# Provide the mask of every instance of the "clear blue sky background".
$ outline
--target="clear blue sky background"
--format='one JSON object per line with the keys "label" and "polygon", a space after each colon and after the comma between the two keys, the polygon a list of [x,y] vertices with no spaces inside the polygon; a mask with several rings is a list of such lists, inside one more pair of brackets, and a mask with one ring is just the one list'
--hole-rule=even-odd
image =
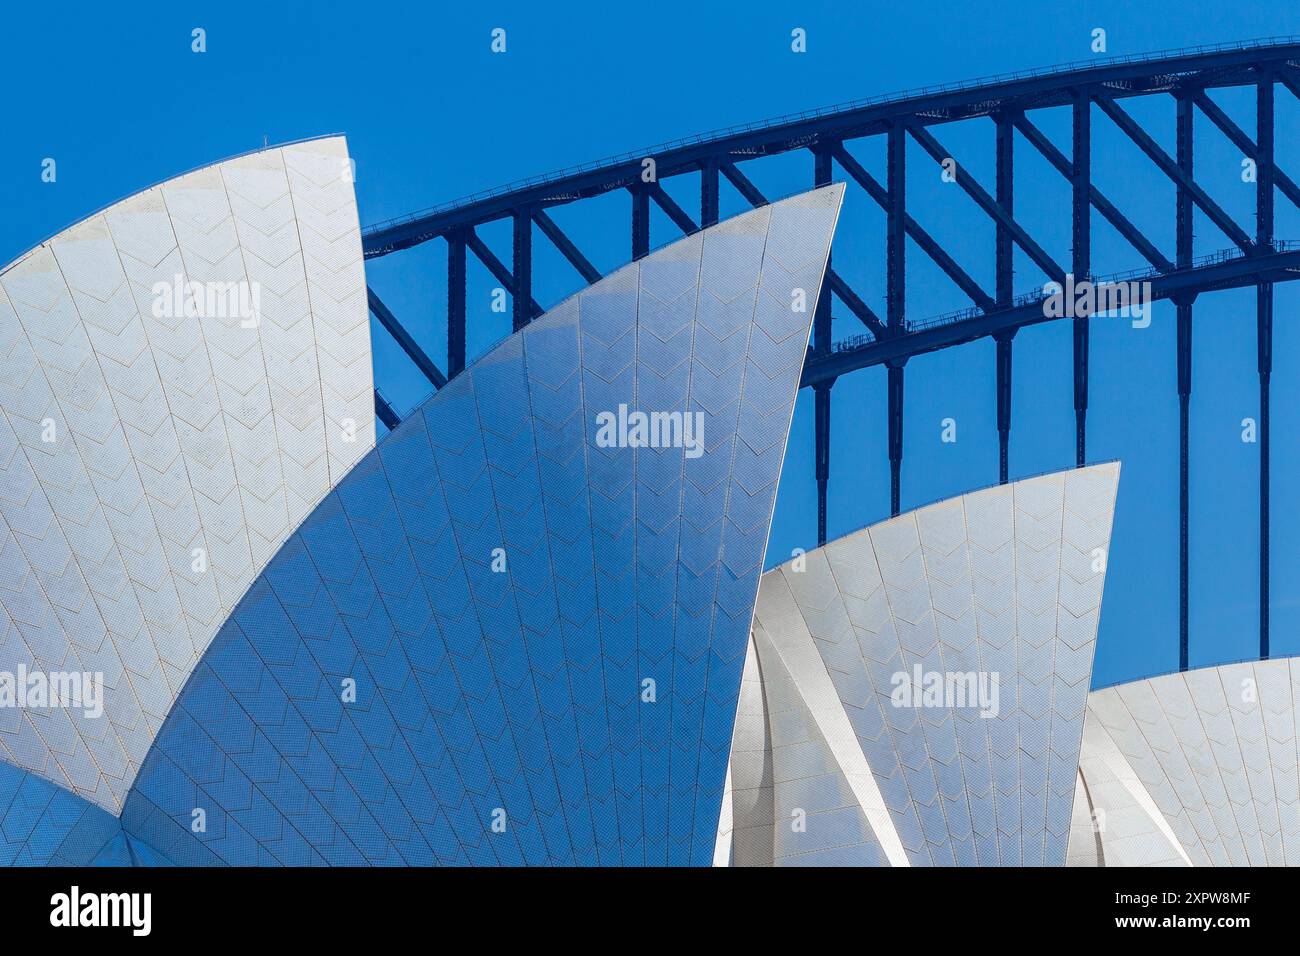
{"label": "clear blue sky background", "polygon": [[[1300,32],[1300,9],[1255,2],[996,2],[963,4],[827,2],[505,4],[224,3],[10,4],[0,36],[0,70],[7,92],[0,160],[0,262],[97,208],[182,171],[257,147],[332,132],[346,132],[357,164],[361,221],[370,223],[527,176],[723,126],[902,89],[1090,58],[1090,31],[1104,27],[1111,55]],[[1124,460],[1094,684],[1104,684],[1177,667],[1177,409],[1172,305],[1159,304],[1151,328],[1135,331],[1119,320],[1094,321],[1089,458]],[[1193,432],[1192,664],[1253,657],[1257,650],[1257,447],[1240,441],[1240,419],[1257,415],[1253,291],[1210,296],[1197,305]],[[993,346],[988,340],[915,360],[908,367],[903,507],[911,507],[997,480]],[[1274,388],[1273,655],[1300,651],[1299,514],[1300,289],[1278,287]],[[1016,340],[1012,476],[1060,469],[1074,463],[1069,323],[1026,330]],[[833,537],[888,515],[883,371],[847,376],[835,388],[830,531]],[[1173,257],[1173,188],[1101,115],[1094,112],[1096,180],[1113,200]],[[910,210],[991,291],[993,230],[918,148],[908,156]],[[370,282],[433,355],[443,358],[444,246],[436,242],[369,264]],[[811,395],[799,402],[769,553],[771,564],[815,543]],[[1018,145],[1017,214],[1058,262],[1069,263],[1068,188],[1024,143]],[[883,313],[883,234],[879,212],[860,190],[849,190],[835,265]],[[603,271],[628,259],[627,196],[615,195],[555,216]],[[1251,229],[1255,187],[1240,182],[1240,155],[1204,120],[1198,122],[1197,176],[1245,228]],[[377,377],[399,410],[415,405],[428,389],[398,349],[375,328]],[[967,304],[913,246],[909,315],[919,319]],[[937,130],[944,145],[992,190],[992,123]],[[488,311],[491,278],[472,266],[470,351],[474,354],[509,331],[509,318]],[[811,158],[801,153],[767,162],[750,174],[771,196],[793,193],[811,184]],[[539,235],[535,296],[547,307],[581,284]],[[1281,165],[1299,176],[1300,105],[1279,89],[1277,151]],[[1141,266],[1139,256],[1094,215],[1098,274]],[[1173,101],[1159,99],[1127,107],[1173,152]],[[1252,94],[1235,91],[1215,98],[1250,133],[1254,128]],[[1034,118],[1069,153],[1069,117],[1057,110]],[[1197,254],[1224,249],[1231,243],[1203,218],[1197,221]],[[1300,239],[1300,217],[1279,194],[1277,236]],[[879,145],[853,147],[867,168],[884,178]],[[667,186],[687,210],[698,210],[694,181]],[[1043,278],[1021,259],[1016,291],[1033,290]],[[509,230],[492,226],[482,234],[507,259]],[[836,338],[858,331],[851,316],[836,304]],[[509,31],[505,56],[488,50],[493,27]],[[958,443],[940,443],[940,421],[957,419]],[[190,30],[207,29],[208,53],[191,53]],[[677,237],[665,219],[654,219],[653,244]],[[790,30],[807,30],[808,53],[790,52]],[[57,184],[39,180],[44,157],[58,160]],[[723,215],[745,207],[728,192]]]}

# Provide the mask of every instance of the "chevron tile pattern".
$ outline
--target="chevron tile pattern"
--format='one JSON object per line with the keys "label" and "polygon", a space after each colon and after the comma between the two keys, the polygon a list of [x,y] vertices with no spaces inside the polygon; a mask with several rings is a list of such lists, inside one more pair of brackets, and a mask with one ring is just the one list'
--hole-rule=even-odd
{"label": "chevron tile pattern", "polygon": [[[712,859],[745,644],[812,313],[843,191],[828,187],[745,214],[671,245],[603,279],[501,343],[416,410],[335,488],[287,541],[218,635],[159,735],[126,808],[138,821],[127,832],[175,859],[191,858],[172,840],[201,808],[207,829],[190,842],[230,864],[706,864]],[[689,410],[703,417],[701,454],[677,445],[606,447],[597,418],[622,406],[647,411]],[[792,289],[806,289],[808,312],[792,311]]]}
{"label": "chevron tile pattern", "polygon": [[[940,502],[859,531],[768,572],[761,581],[754,623],[755,687],[737,721],[732,760],[732,865],[841,863],[911,865],[1060,865],[1065,862],[1084,716],[1119,469],[1108,464],[1034,478]],[[922,674],[983,674],[998,677],[997,709],[986,718],[970,700],[901,707],[890,694],[919,667]]]}
{"label": "chevron tile pattern", "polygon": [[[0,710],[0,759],[117,814],[174,700],[223,622],[290,533],[374,442],[369,326],[358,222],[345,141],[332,137],[264,151],[189,173],[131,197],[68,229],[0,273],[0,671],[78,671],[105,675],[105,715],[97,720],[76,709]],[[209,306],[211,292],[186,309],[183,291],[226,289],[244,288],[248,311]]]}
{"label": "chevron tile pattern", "polygon": [[817,716],[769,634],[752,643],[752,655],[747,660],[732,757],[732,866],[792,865],[797,866],[886,866],[890,862],[850,780],[852,772],[837,757]]}
{"label": "chevron tile pattern", "polygon": [[1147,789],[1118,748],[1109,733],[1090,712],[1086,715],[1067,858],[1068,866],[1129,866],[1187,866],[1191,863]]}
{"label": "chevron tile pattern", "polygon": [[1082,865],[1300,866],[1300,766],[1297,759],[1300,687],[1300,658],[1221,665],[1104,688],[1089,695],[1081,774],[1095,826],[1071,835],[1071,859]]}
{"label": "chevron tile pattern", "polygon": [[117,817],[41,777],[0,761],[0,866],[82,865],[110,860],[99,858],[110,841],[121,837],[121,825]]}
{"label": "chevron tile pattern", "polygon": [[137,814],[127,814],[123,819],[36,775],[0,761],[0,866],[112,866],[177,865],[178,861],[202,863],[211,861],[211,854],[205,860],[200,852],[203,847],[176,826],[153,828],[168,839],[170,845],[188,851],[173,858],[127,833]]}

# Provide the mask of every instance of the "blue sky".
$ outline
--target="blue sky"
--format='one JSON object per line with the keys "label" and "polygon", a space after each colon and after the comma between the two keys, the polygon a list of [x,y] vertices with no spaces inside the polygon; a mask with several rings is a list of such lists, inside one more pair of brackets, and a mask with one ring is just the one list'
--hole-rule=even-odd
{"label": "blue sky", "polygon": [[[251,148],[332,132],[346,132],[357,167],[361,219],[367,224],[524,177],[720,127],[891,91],[1090,58],[1091,30],[1104,27],[1112,56],[1300,32],[1300,10],[1268,4],[1215,2],[886,4],[803,2],[510,4],[156,3],[12,7],[0,37],[0,67],[9,91],[0,164],[0,261],[6,261],[87,213],[159,180]],[[1094,682],[1101,685],[1177,666],[1177,413],[1172,305],[1158,304],[1151,328],[1136,331],[1117,319],[1094,321],[1089,459],[1122,458],[1123,472]],[[1252,657],[1257,651],[1257,446],[1240,441],[1241,418],[1257,416],[1253,291],[1206,296],[1197,307],[1192,414],[1192,665]],[[916,359],[908,365],[903,504],[910,507],[994,482],[997,468],[992,343],[986,341]],[[1300,292],[1288,284],[1277,289],[1273,402],[1273,656],[1300,653],[1300,516],[1293,504],[1300,489],[1300,329],[1294,319]],[[871,369],[842,379],[834,389],[830,534],[840,535],[888,515],[884,371]],[[1074,459],[1068,322],[1023,331],[1016,341],[1012,477],[1069,467]],[[1095,112],[1094,176],[1112,200],[1173,257],[1173,190],[1154,167]],[[993,230],[915,146],[908,154],[910,211],[991,291]],[[436,242],[369,264],[370,282],[440,363],[443,357],[444,246]],[[811,394],[801,394],[768,557],[772,564],[815,542]],[[1018,148],[1017,216],[1059,262],[1069,263],[1068,188],[1023,142]],[[835,263],[877,311],[883,311],[883,238],[878,211],[860,190],[849,190]],[[1240,156],[1203,119],[1197,123],[1197,179],[1249,232],[1254,188],[1240,181]],[[580,215],[554,214],[599,268],[608,271],[629,257],[625,196],[608,196]],[[428,388],[382,329],[375,329],[377,377],[399,410],[416,404]],[[909,317],[920,319],[967,304],[913,246]],[[992,191],[992,124],[936,130],[944,145]],[[470,351],[474,354],[509,331],[509,318],[489,311],[490,277],[470,267]],[[773,197],[811,184],[811,160],[798,153],[747,171]],[[539,235],[535,296],[548,307],[581,284]],[[1103,274],[1142,265],[1138,255],[1094,216],[1094,270]],[[1277,155],[1284,169],[1300,141],[1300,104],[1278,89]],[[1154,100],[1125,107],[1173,151],[1173,102]],[[1254,129],[1253,96],[1238,90],[1215,98],[1249,134]],[[1197,220],[1197,254],[1227,248],[1229,241],[1203,218]],[[1279,195],[1277,236],[1300,239],[1300,215]],[[1034,118],[1069,153],[1068,117],[1058,111]],[[481,232],[502,258],[509,256],[509,229],[491,225]],[[883,179],[879,145],[861,144],[854,155]],[[1015,289],[1029,292],[1042,278],[1020,259]],[[667,184],[684,208],[695,211],[694,183]],[[856,333],[855,320],[837,305],[836,338]],[[666,219],[654,219],[653,245],[677,238]],[[488,50],[493,27],[507,30],[507,54]],[[790,30],[807,30],[808,53],[791,53]],[[207,53],[190,52],[192,28],[207,30]],[[958,422],[958,442],[940,442],[940,421]],[[57,160],[57,183],[40,181],[45,157]],[[745,207],[728,192],[723,215]]]}

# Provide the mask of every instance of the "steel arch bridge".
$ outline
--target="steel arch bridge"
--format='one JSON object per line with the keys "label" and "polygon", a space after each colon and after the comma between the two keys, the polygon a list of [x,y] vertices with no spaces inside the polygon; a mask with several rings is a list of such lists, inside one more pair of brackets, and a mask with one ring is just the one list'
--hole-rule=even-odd
{"label": "steel arch bridge", "polygon": [[[789,153],[809,155],[808,186],[827,185],[838,172],[884,212],[884,315],[837,270],[834,251],[816,313],[802,385],[813,390],[819,544],[825,542],[832,389],[839,376],[874,366],[886,366],[891,513],[899,513],[906,364],[914,356],[985,338],[994,339],[1000,482],[1008,481],[1013,341],[1018,329],[1047,321],[1044,289],[1017,296],[1012,288],[1017,254],[1048,281],[1149,281],[1150,296],[1174,303],[1177,320],[1177,385],[1180,413],[1179,669],[1188,668],[1188,448],[1193,312],[1201,293],[1254,286],[1259,386],[1259,649],[1262,660],[1269,657],[1269,406],[1275,283],[1300,278],[1300,244],[1274,237],[1275,194],[1300,210],[1300,187],[1273,161],[1277,87],[1300,100],[1300,38],[1288,37],[1155,54],[1102,59],[863,100],[710,133],[540,176],[363,229],[365,258],[386,257],[439,238],[447,245],[446,373],[371,289],[370,310],[435,389],[466,367],[466,252],[478,260],[510,296],[515,331],[544,311],[533,297],[534,238],[539,231],[587,284],[602,276],[548,211],[621,190],[627,194],[631,259],[648,254],[652,206],[685,235],[718,221],[720,188],[725,182],[754,207],[769,201],[750,176],[768,158]],[[983,287],[908,209],[908,140],[939,164],[952,163],[954,180],[993,228],[994,287]],[[1102,116],[1156,167],[1175,189],[1171,255],[1103,193],[1093,178],[1093,118]],[[1024,142],[1062,176],[1069,190],[1070,260],[1055,259],[1016,216],[1016,142]],[[1197,115],[1214,126],[1256,169],[1254,224],[1244,228],[1210,195],[1194,170],[1193,133]],[[908,314],[908,239],[970,302],[968,308],[919,320]],[[939,141],[947,126],[993,125],[995,183],[981,185]],[[1085,463],[1089,388],[1089,316],[1072,317],[1076,465]],[[1142,265],[1121,275],[1099,276],[1092,271],[1094,211],[1114,229]],[[1132,112],[1142,100],[1156,100],[1175,115],[1176,143],[1172,155]],[[1235,88],[1254,92],[1256,127],[1253,139],[1208,93]],[[845,145],[873,139],[884,148],[886,174],[879,181]],[[496,221],[510,222],[512,246],[508,264],[494,253],[477,230]],[[1193,251],[1194,210],[1212,225],[1222,250],[1198,257]],[[1036,119],[1049,109],[1069,110],[1070,142],[1058,144]],[[698,211],[685,209],[662,185],[678,179],[699,196]],[[857,334],[833,341],[832,308],[846,309]],[[401,419],[378,389],[375,412],[390,429]],[[843,225],[834,245],[848,243]]]}

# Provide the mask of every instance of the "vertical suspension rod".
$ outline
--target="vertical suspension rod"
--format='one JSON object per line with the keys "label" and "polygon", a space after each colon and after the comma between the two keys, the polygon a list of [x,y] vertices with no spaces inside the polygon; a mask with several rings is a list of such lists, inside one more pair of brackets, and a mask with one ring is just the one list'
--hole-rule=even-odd
{"label": "vertical suspension rod", "polygon": [[[1176,300],[1177,322],[1177,376],[1180,420],[1179,459],[1179,669],[1184,672],[1189,666],[1189,449],[1193,297]],[[1190,267],[1193,260],[1193,203],[1189,191],[1180,185],[1177,192],[1176,207],[1177,267],[1181,269]],[[1177,99],[1177,163],[1190,181],[1193,171],[1193,99],[1189,92]]]}
{"label": "vertical suspension rod", "polygon": [[706,160],[701,167],[701,228],[706,228],[717,223],[719,216],[719,170],[716,160]]}
{"label": "vertical suspension rod", "polygon": [[448,378],[454,377],[464,369],[466,358],[466,240],[463,232],[456,231],[448,234],[448,271],[447,298],[448,328],[447,332]]}
{"label": "vertical suspension rod", "polygon": [[[1269,574],[1270,570],[1270,441],[1269,418],[1270,382],[1272,366],[1273,288],[1272,282],[1261,282],[1257,287],[1257,338],[1260,387],[1259,432],[1260,468],[1259,516],[1260,560],[1259,583],[1260,588],[1259,639],[1261,660],[1268,660],[1270,652]],[[1274,216],[1274,78],[1269,68],[1261,68],[1257,83],[1257,132],[1258,144],[1256,198],[1256,245],[1262,251],[1272,247]]]}
{"label": "vertical suspension rod", "polygon": [[[887,182],[888,194],[887,223],[887,333],[892,336],[903,333],[905,318],[905,226],[906,222],[905,129],[901,124],[893,124],[887,133]],[[900,513],[901,486],[903,391],[903,367],[901,361],[888,367],[888,446],[891,475],[891,516]]]}
{"label": "vertical suspension rod", "polygon": [[[825,545],[827,538],[827,500],[829,473],[830,413],[831,382],[818,385],[814,390],[815,412],[815,475],[817,487],[818,516],[817,525],[818,545]],[[824,284],[815,307],[812,336],[814,350],[829,353],[832,339],[831,294]],[[832,177],[832,148],[825,144],[819,144],[813,149],[814,161],[814,187],[829,185]],[[829,253],[826,266],[828,272],[831,267]]]}
{"label": "vertical suspension rod", "polygon": [[632,196],[631,235],[632,259],[637,260],[645,257],[649,252],[649,190],[639,181],[629,188]]}
{"label": "vertical suspension rod", "polygon": [[[1090,157],[1091,98],[1087,90],[1077,90],[1073,105],[1072,208],[1073,239],[1072,272],[1076,281],[1086,280],[1090,274],[1090,200],[1091,196]],[[1082,467],[1086,459],[1086,420],[1088,399],[1089,324],[1088,316],[1075,316],[1073,338],[1074,402],[1076,422],[1076,467]]]}
{"label": "vertical suspension rod", "polygon": [[519,331],[531,320],[532,292],[532,214],[526,210],[516,210],[513,216],[513,267],[514,287],[512,299],[513,309],[513,331]]}
{"label": "vertical suspension rod", "polygon": [[[1011,395],[1012,339],[1015,332],[1009,332],[995,337],[996,347],[997,426],[999,438],[999,484],[1007,484],[1009,469],[1009,439],[1011,423]],[[1004,115],[996,116],[996,200],[1008,217],[1013,215],[1014,128],[1010,119]],[[1000,308],[1010,307],[1013,296],[1014,261],[1012,236],[1005,224],[999,221],[996,228],[996,301]]]}

